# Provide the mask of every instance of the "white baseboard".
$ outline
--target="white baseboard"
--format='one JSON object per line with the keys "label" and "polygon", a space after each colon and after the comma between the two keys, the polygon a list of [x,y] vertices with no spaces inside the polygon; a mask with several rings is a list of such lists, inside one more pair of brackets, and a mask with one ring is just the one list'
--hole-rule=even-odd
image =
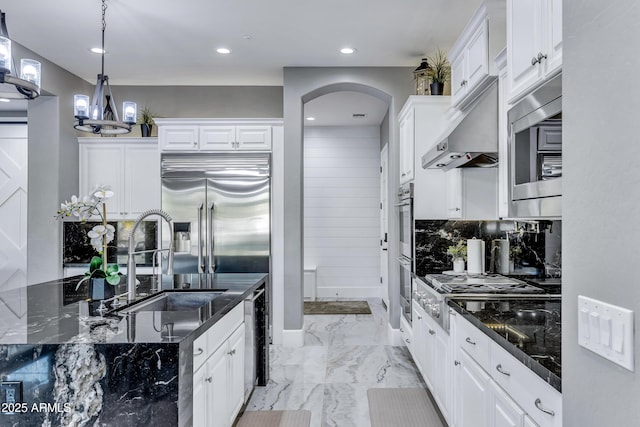
{"label": "white baseboard", "polygon": [[316,291],[316,298],[382,298],[382,289],[379,287],[346,288],[341,287],[318,287]]}
{"label": "white baseboard", "polygon": [[406,345],[402,337],[402,335],[399,329],[396,329],[392,328],[390,324],[387,324],[388,329],[387,330],[389,341],[393,346],[406,346]]}
{"label": "white baseboard", "polygon": [[282,331],[282,346],[287,347],[302,347],[304,344],[304,329],[294,330],[288,330],[286,329]]}

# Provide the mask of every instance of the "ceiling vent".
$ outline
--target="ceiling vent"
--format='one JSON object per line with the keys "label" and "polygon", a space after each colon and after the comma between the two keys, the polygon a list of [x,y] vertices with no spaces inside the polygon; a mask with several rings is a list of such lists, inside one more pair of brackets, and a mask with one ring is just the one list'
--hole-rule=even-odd
{"label": "ceiling vent", "polygon": [[356,119],[361,119],[366,117],[366,114],[364,113],[354,113],[353,112],[352,117]]}

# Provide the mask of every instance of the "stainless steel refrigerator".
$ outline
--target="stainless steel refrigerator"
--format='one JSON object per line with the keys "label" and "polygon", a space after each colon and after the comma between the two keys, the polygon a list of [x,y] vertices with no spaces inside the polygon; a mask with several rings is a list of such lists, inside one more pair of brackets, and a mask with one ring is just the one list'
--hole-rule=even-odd
{"label": "stainless steel refrigerator", "polygon": [[[270,272],[270,153],[164,153],[161,159],[162,193],[162,209],[172,216],[174,223],[174,246],[175,250],[174,273],[205,273]],[[170,236],[162,230],[163,247],[168,247]]]}

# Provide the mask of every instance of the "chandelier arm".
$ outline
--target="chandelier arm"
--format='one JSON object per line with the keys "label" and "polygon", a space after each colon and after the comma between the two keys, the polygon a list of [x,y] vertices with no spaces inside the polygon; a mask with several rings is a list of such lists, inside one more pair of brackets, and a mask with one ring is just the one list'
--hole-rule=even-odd
{"label": "chandelier arm", "polygon": [[115,103],[113,95],[110,86],[109,81],[107,76],[105,76],[105,80],[107,91],[109,96],[108,98],[108,102],[110,106],[114,116],[114,118],[116,122],[120,122],[117,109]]}

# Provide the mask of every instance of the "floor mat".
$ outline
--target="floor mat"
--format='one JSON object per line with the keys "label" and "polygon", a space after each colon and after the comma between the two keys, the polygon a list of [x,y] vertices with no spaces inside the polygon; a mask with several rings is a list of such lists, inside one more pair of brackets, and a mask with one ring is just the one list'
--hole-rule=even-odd
{"label": "floor mat", "polygon": [[442,427],[446,426],[441,419],[437,410],[431,400],[425,389],[421,388],[372,388],[367,390],[370,418],[372,427]]}
{"label": "floor mat", "polygon": [[247,411],[243,413],[235,427],[308,427],[310,424],[311,416],[311,412],[307,410],[287,410],[283,411]]}
{"label": "floor mat", "polygon": [[367,301],[304,301],[304,314],[312,315],[321,314],[371,314],[371,311]]}

